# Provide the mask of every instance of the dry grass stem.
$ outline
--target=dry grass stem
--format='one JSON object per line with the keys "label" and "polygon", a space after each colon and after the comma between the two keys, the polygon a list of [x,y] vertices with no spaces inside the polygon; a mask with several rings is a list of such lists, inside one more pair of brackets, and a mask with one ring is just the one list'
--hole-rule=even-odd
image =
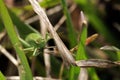
{"label": "dry grass stem", "polygon": [[34,16],[26,20],[25,21],[26,24],[30,24],[38,20],[39,20],[39,18],[37,14],[36,16]]}
{"label": "dry grass stem", "polygon": [[50,58],[50,54],[45,53],[46,49],[44,52],[44,59],[46,70],[45,68],[46,72],[46,76],[48,77],[52,77],[51,76],[50,72],[51,74],[51,69]]}
{"label": "dry grass stem", "polygon": [[[98,34],[94,34],[92,35],[86,39],[86,41],[85,45],[87,45],[94,41],[98,36]],[[69,50],[72,52],[79,50],[78,49],[78,45],[73,48]]]}
{"label": "dry grass stem", "polygon": [[0,51],[12,62],[17,68],[18,64],[18,61],[9,53],[6,49],[1,46],[3,45],[0,45]]}
{"label": "dry grass stem", "polygon": [[60,69],[59,78],[60,79],[62,79],[63,72],[64,68],[64,64],[63,62]]}
{"label": "dry grass stem", "polygon": [[[51,78],[41,77],[35,76],[37,77],[33,77],[33,80],[62,80],[60,79],[55,79]],[[20,77],[18,76],[9,76],[11,77],[7,76],[6,79],[7,80],[20,80]]]}
{"label": "dry grass stem", "polygon": [[81,68],[80,71],[80,73],[78,77],[78,80],[88,80],[88,75],[87,68]]}
{"label": "dry grass stem", "polygon": [[54,8],[50,9],[46,12],[48,16],[49,15],[53,15],[53,14],[58,12],[62,9],[61,5],[57,5],[59,6],[55,6]]}
{"label": "dry grass stem", "polygon": [[86,68],[84,67],[88,68],[86,67],[91,67],[104,68],[108,68],[118,66],[120,66],[120,64],[116,62],[108,61],[110,60],[97,59],[91,59],[87,60],[84,60],[76,61],[77,66],[82,67]]}
{"label": "dry grass stem", "polygon": [[[60,20],[58,22],[54,27],[55,31],[57,31],[59,27],[63,24],[66,19],[65,16],[62,16]],[[74,4],[73,3],[69,9],[70,13],[72,13],[75,9],[77,6]]]}
{"label": "dry grass stem", "polygon": [[5,36],[6,32],[7,31],[4,31],[0,33],[0,42],[1,40],[4,36]]}

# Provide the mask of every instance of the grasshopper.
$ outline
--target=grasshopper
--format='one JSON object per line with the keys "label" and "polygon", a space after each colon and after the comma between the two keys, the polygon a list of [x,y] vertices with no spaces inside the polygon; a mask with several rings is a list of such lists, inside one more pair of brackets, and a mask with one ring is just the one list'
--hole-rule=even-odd
{"label": "grasshopper", "polygon": [[[43,53],[43,51],[47,42],[50,38],[47,33],[45,38],[44,38],[40,35],[42,34],[35,33],[32,33],[28,34],[28,36],[24,39],[26,40],[24,40],[20,38],[19,38],[22,43],[24,47],[24,51],[28,53],[29,51],[33,56],[36,56],[40,54],[41,53]],[[31,53],[31,52],[32,52],[33,53]]]}

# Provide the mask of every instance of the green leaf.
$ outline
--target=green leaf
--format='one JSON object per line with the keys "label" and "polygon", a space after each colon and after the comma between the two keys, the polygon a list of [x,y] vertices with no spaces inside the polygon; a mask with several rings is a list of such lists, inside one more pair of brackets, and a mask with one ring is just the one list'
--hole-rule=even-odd
{"label": "green leaf", "polygon": [[[78,50],[76,56],[76,60],[83,60],[87,59],[85,47],[85,43],[87,38],[87,26],[83,26],[83,27],[80,37],[80,41],[78,45]],[[78,74],[79,74],[80,68],[76,67],[78,68],[75,68],[75,73]]]}
{"label": "green leaf", "polygon": [[3,75],[1,71],[0,72],[0,80],[6,80],[4,75]]}
{"label": "green leaf", "polygon": [[3,31],[4,27],[1,19],[0,17],[0,32]]}
{"label": "green leaf", "polygon": [[70,41],[70,47],[76,46],[75,45],[77,42],[76,34],[74,29],[73,26],[71,19],[70,14],[67,8],[67,5],[65,0],[61,0],[62,5],[63,7],[64,15],[66,16],[67,28],[68,34],[68,38]]}
{"label": "green leaf", "polygon": [[89,68],[88,70],[89,74],[91,77],[90,76],[91,80],[100,80],[97,74],[96,75],[96,70],[93,68]]}
{"label": "green leaf", "polygon": [[[42,7],[47,8],[53,7],[54,6],[60,3],[60,0],[53,0],[55,1],[51,0],[43,0],[43,1],[39,3]],[[28,10],[33,10],[33,9],[31,5],[26,5],[28,6],[24,6],[23,9]]]}
{"label": "green leaf", "polygon": [[[87,37],[87,27],[85,23],[85,25],[83,24],[82,32],[81,33],[80,37],[80,41],[78,45],[78,50],[76,56],[76,60],[83,60],[87,59],[85,48],[85,44]],[[71,71],[70,80],[74,80],[75,77],[78,76],[79,72],[80,72],[80,68],[78,67],[73,67],[71,68],[72,70]],[[77,79],[77,78],[76,77],[76,79]]]}
{"label": "green leaf", "polygon": [[25,37],[29,34],[34,32],[39,34],[40,33],[29,25],[25,24],[24,22],[19,19],[21,18],[18,18],[10,9],[9,11],[10,15],[13,22],[16,26],[17,30],[18,31],[21,38],[24,39],[25,39]]}

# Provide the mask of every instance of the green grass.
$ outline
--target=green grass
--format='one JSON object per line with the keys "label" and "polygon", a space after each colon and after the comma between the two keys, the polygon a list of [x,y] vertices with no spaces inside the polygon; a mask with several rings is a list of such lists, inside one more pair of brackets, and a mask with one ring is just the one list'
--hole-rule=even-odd
{"label": "green grass", "polygon": [[77,41],[76,33],[75,32],[71,19],[70,14],[67,7],[66,0],[61,0],[61,2],[63,9],[64,14],[66,18],[66,24],[68,33],[68,37],[70,44],[70,46],[71,48],[75,46]]}
{"label": "green grass", "polygon": [[20,72],[21,80],[28,80],[26,79],[31,80],[33,79],[32,76],[32,75],[28,62],[24,52],[23,52],[21,44],[18,38],[18,36],[15,30],[15,28],[11,18],[8,12],[7,8],[6,8],[4,3],[3,0],[0,0],[0,5],[1,3],[0,8],[0,12],[3,22],[5,26],[5,28],[11,41],[14,48],[17,54],[20,59],[21,62],[19,66],[21,65],[23,67],[23,71],[22,69],[18,72]]}
{"label": "green grass", "polygon": [[3,75],[1,71],[0,72],[0,80],[6,80],[5,76]]}
{"label": "green grass", "polygon": [[[75,33],[72,22],[71,21],[70,15],[67,8],[67,4],[66,4],[65,0],[61,0],[63,7],[64,14],[66,17],[67,26],[68,34],[68,38],[70,41],[70,45],[71,43],[72,47],[76,44],[76,38],[77,40]],[[79,38],[80,42],[78,44],[78,50],[76,56],[75,55],[76,60],[81,60],[88,59],[86,55],[85,44],[85,42],[87,38],[87,28],[86,23],[83,27],[82,31],[80,35],[80,40]],[[69,80],[72,80],[77,79],[76,75],[77,77],[80,71],[80,68],[78,67],[71,66],[69,77]],[[90,74],[91,78],[91,79],[98,80],[100,79],[98,78],[94,69],[89,69],[89,73],[93,73],[92,76]]]}
{"label": "green grass", "polygon": [[[31,58],[31,55],[26,57],[25,53],[22,47],[24,46],[20,41],[18,37],[18,34],[23,40],[24,44],[26,44],[25,40],[28,35],[32,33],[40,34],[38,31],[29,25],[26,24],[22,21],[20,19],[16,14],[22,13],[21,12],[23,9],[26,10],[31,11],[33,10],[31,5],[29,5],[18,8],[7,9],[4,3],[3,4],[3,0],[0,0],[0,32],[4,30],[4,28],[5,28],[8,34],[10,40],[12,44],[11,46],[14,47],[15,50],[17,54],[20,59],[21,63],[20,64],[23,68],[23,70],[19,68],[19,69],[21,80],[32,80],[33,77],[31,71],[30,67],[28,63],[27,57],[30,58]],[[86,41],[88,33],[88,26],[85,24],[83,24],[79,39],[79,42],[77,42],[77,35],[74,29],[71,18],[66,1],[66,0],[43,0],[40,4],[41,6],[45,8],[49,8],[53,7],[58,4],[60,4],[61,5],[63,9],[64,15],[66,18],[67,37],[69,41],[70,46],[67,47],[72,48],[76,45],[78,45],[78,49],[77,52],[72,54],[75,59],[78,60],[86,60],[92,57],[86,54],[90,54],[86,52]],[[119,45],[118,42],[118,40],[116,38],[105,24],[99,16],[98,18],[99,13],[97,10],[97,8],[90,2],[92,1],[82,0],[74,0],[74,1],[80,8],[85,14],[89,21],[89,22],[98,34],[102,35],[106,41],[107,42],[112,45],[114,46]],[[81,67],[71,66],[70,67],[68,70],[65,66],[61,77],[61,78],[65,80],[77,80],[80,72]],[[58,78],[60,70],[60,66],[62,63],[61,59],[60,58],[53,55],[51,57],[51,73],[54,77]],[[35,68],[37,75],[44,77],[46,77],[45,74],[46,74],[45,69],[44,63],[43,54],[39,54],[36,58],[36,62],[34,64],[36,65]],[[89,68],[87,69],[89,77],[92,80],[100,80],[101,78],[97,73],[95,68]],[[120,60],[120,52],[119,50],[114,52],[109,51],[107,52],[103,52],[112,60]],[[92,44],[92,47],[98,48],[102,45],[97,42]],[[0,72],[0,80],[5,80],[5,76]],[[27,47],[31,46],[29,45],[29,43]],[[106,76],[106,74],[104,74],[102,75]],[[22,10],[20,11],[19,12],[19,9]],[[112,70],[114,70],[113,67]],[[15,31],[17,30],[18,32]],[[61,3],[59,2],[61,1]],[[33,60],[29,60],[31,61]]]}
{"label": "green grass", "polygon": [[[87,36],[87,26],[83,26],[83,27],[80,37],[80,42],[78,44],[78,50],[76,56],[75,55],[76,60],[82,60],[87,59],[85,48],[85,43]],[[70,80],[71,80],[75,79],[76,76],[76,79],[77,79],[76,75],[77,77],[78,76],[80,72],[80,68],[78,67],[71,66],[73,67],[71,67],[71,70],[70,74],[71,72],[70,76]]]}

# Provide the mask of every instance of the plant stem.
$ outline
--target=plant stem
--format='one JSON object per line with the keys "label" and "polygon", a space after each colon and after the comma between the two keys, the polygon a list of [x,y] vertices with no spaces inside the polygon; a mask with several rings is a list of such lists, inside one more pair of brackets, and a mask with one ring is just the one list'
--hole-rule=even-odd
{"label": "plant stem", "polygon": [[[33,80],[32,74],[30,68],[26,57],[24,52],[23,51],[20,41],[19,41],[17,33],[16,34],[15,29],[12,21],[9,15],[7,8],[6,8],[4,3],[3,0],[0,0],[0,8],[1,16],[3,20],[3,22],[5,26],[6,30],[11,41],[14,48],[15,48],[16,52],[17,53],[19,58],[20,58],[21,64],[23,66],[23,70],[19,72],[23,72],[20,74],[21,79],[22,80]],[[24,76],[24,78],[22,77],[21,76]]]}

